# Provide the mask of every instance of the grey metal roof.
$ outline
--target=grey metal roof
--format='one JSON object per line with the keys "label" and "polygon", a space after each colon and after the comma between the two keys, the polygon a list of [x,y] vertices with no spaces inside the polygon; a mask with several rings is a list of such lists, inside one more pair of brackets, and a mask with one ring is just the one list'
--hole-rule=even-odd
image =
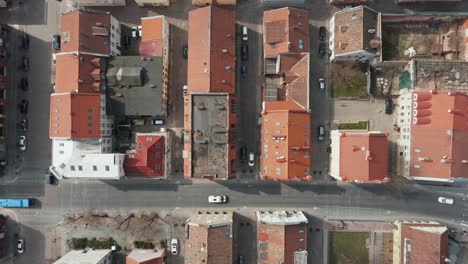
{"label": "grey metal roof", "polygon": [[163,79],[163,62],[162,57],[119,56],[118,56],[110,59],[108,63],[107,80],[108,87],[107,90],[107,108],[108,114],[134,116],[158,116],[162,115],[162,107],[163,101],[162,97]]}
{"label": "grey metal roof", "polygon": [[305,4],[305,0],[261,0],[264,5],[277,6],[292,6],[303,5]]}

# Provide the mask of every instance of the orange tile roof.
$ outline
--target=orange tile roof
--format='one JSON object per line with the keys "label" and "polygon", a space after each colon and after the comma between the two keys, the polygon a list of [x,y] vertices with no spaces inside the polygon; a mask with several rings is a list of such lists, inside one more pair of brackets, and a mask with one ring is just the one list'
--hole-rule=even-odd
{"label": "orange tile roof", "polygon": [[260,161],[261,165],[261,173],[262,179],[271,180],[311,180],[309,168],[310,168],[310,112],[306,111],[296,103],[291,101],[266,101],[265,108],[262,114],[261,151]]}
{"label": "orange tile roof", "polygon": [[359,51],[364,50],[371,50],[370,42],[374,35],[367,32],[369,29],[373,29],[377,30],[377,20],[378,14],[363,5],[358,7],[337,12],[334,16],[334,32],[333,51],[335,55],[337,55]]}
{"label": "orange tile roof", "polygon": [[[412,119],[411,130],[411,161],[410,176],[415,177],[427,177],[448,179],[453,178],[468,178],[468,152],[465,146],[468,141],[468,96],[464,93],[453,91],[454,92],[440,91],[433,94],[426,92],[414,92],[412,99],[412,111],[411,115]],[[419,165],[419,169],[414,167]]]}
{"label": "orange tile roof", "polygon": [[76,10],[62,15],[61,20],[61,52],[86,52],[104,55],[110,55],[110,14],[93,11]]}
{"label": "orange tile roof", "polygon": [[188,88],[190,92],[223,92],[235,94],[235,60],[236,56],[235,41],[236,37],[235,22],[235,15],[234,11],[212,6],[202,7],[189,11],[188,42]]}
{"label": "orange tile roof", "polygon": [[332,149],[332,152],[339,151],[339,159],[335,162],[339,162],[339,175],[343,181],[356,181],[360,182],[383,181],[388,181],[388,142],[387,138],[388,134],[379,132],[361,132],[342,131],[338,132],[339,142],[339,150]]}
{"label": "orange tile roof", "polygon": [[136,176],[145,177],[160,177],[164,176],[165,144],[164,136],[148,134],[137,134],[136,141],[136,146],[135,150],[128,151],[125,156],[124,164],[123,164],[126,175],[130,177]]}
{"label": "orange tile roof", "polygon": [[142,33],[141,41],[140,46],[140,55],[145,56],[163,56],[163,38],[164,24],[165,16],[155,16],[153,17],[146,17],[141,19]]}
{"label": "orange tile roof", "polygon": [[[275,57],[280,53],[293,53],[310,52],[309,19],[309,12],[307,11],[288,7],[264,11],[263,23],[264,31],[264,57],[267,58]],[[303,49],[299,49],[299,41],[303,40]]]}
{"label": "orange tile roof", "polygon": [[100,91],[100,84],[105,85],[106,83],[105,79],[100,80],[100,75],[101,73],[105,74],[106,70],[106,65],[105,58],[101,58],[82,54],[76,56],[72,54],[61,54],[56,57],[56,84],[55,93],[62,93],[76,92],[81,93],[92,93]]}
{"label": "orange tile roof", "polygon": [[[401,231],[401,240],[397,242],[400,244],[400,258],[403,263],[405,250],[404,251],[405,243],[405,239],[411,246],[411,251],[407,252],[412,263],[427,263],[442,264],[447,263],[444,259],[448,257],[448,234],[446,226],[438,224],[412,223],[402,223],[400,233]],[[440,232],[440,230],[445,228],[445,232]]]}
{"label": "orange tile roof", "polygon": [[300,54],[280,54],[280,72],[285,74],[284,78],[286,90],[286,95],[285,99],[294,101],[300,105],[304,109],[310,109],[309,102],[309,59],[310,57],[308,53],[304,53]]}
{"label": "orange tile roof", "polygon": [[100,138],[100,120],[101,116],[100,111],[100,94],[74,93],[67,93],[63,94],[51,94],[50,121],[50,127],[49,132],[51,138],[81,139]]}

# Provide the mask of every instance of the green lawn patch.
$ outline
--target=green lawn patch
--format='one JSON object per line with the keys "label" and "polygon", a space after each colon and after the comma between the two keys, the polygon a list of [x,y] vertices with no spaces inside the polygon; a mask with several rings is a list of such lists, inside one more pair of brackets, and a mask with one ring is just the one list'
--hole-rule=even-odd
{"label": "green lawn patch", "polygon": [[368,97],[367,92],[367,81],[366,70],[365,65],[360,64],[338,63],[333,63],[331,67],[331,95],[333,98],[346,97],[354,97],[359,98]]}
{"label": "green lawn patch", "polygon": [[369,253],[366,247],[366,241],[369,237],[369,233],[363,232],[330,232],[329,237],[329,264],[369,264]]}
{"label": "green lawn patch", "polygon": [[368,128],[368,121],[358,121],[360,122],[352,123],[342,123],[338,124],[338,129],[341,130],[367,130]]}

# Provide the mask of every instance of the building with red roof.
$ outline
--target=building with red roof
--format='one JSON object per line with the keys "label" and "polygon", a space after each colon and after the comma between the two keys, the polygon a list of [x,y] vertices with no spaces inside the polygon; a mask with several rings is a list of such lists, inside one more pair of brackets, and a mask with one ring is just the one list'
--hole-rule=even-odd
{"label": "building with red roof", "polygon": [[62,139],[97,138],[101,137],[100,130],[100,94],[76,93],[66,93],[64,94],[52,94],[51,97],[50,120],[50,129],[49,134],[50,138]]}
{"label": "building with red roof", "polygon": [[310,111],[304,110],[301,106],[294,102],[290,101],[268,101],[264,103],[264,108],[262,114],[261,144],[260,167],[260,175],[263,180],[293,181],[302,180],[310,181],[312,179],[310,173],[310,160],[311,146],[310,139],[311,135],[310,124]]}
{"label": "building with red roof", "polygon": [[184,264],[198,264],[202,263],[211,264],[233,264],[233,243],[236,233],[233,232],[233,213],[229,211],[197,211],[188,219],[185,228],[186,239],[184,242],[185,259]]}
{"label": "building with red roof", "polygon": [[257,248],[258,252],[258,264],[269,264],[273,263],[294,264],[307,264],[308,252],[307,254],[308,243],[307,245],[308,220],[302,211],[256,211],[257,221],[257,238],[258,244]]}
{"label": "building with red roof", "polygon": [[409,221],[395,221],[395,226],[393,242],[393,264],[401,264],[408,263],[407,259],[411,259],[411,263],[422,263],[441,264],[448,263],[448,231],[447,227],[437,222]]}
{"label": "building with red roof", "polygon": [[75,52],[98,56],[120,55],[120,23],[112,16],[108,13],[86,10],[75,10],[70,12],[66,13],[61,16],[61,53]]}
{"label": "building with red roof", "polygon": [[166,249],[135,249],[130,252],[130,253],[126,258],[126,264],[163,264],[164,262],[164,258],[166,255]]}
{"label": "building with red roof", "polygon": [[387,133],[377,132],[367,132],[344,131],[334,130],[330,132],[331,144],[330,167],[330,176],[342,181],[367,182],[388,182],[388,146]]}
{"label": "building with red roof", "polygon": [[451,91],[432,91],[415,91],[402,94],[399,98],[398,115],[398,125],[400,132],[398,143],[398,157],[397,168],[400,174],[408,178],[416,180],[441,181],[455,182],[468,180],[468,155],[465,146],[468,141],[468,96],[465,92]]}
{"label": "building with red roof", "polygon": [[59,54],[56,58],[56,70],[55,93],[101,93],[105,92],[106,78],[106,58],[93,56],[84,54],[72,53],[74,54],[68,53],[64,54]]}
{"label": "building with red roof", "polygon": [[235,11],[213,6],[208,6],[189,11],[188,20],[188,54],[188,70],[187,83],[189,92],[214,92],[235,94],[236,54],[236,34]]}
{"label": "building with red roof", "polygon": [[265,11],[263,18],[263,32],[264,58],[275,58],[278,54],[285,53],[297,53],[310,52],[309,21],[309,11],[288,7]]}
{"label": "building with red roof", "polygon": [[127,177],[152,177],[150,178],[158,177],[165,178],[167,173],[166,166],[168,162],[164,159],[170,158],[169,146],[165,143],[170,141],[169,133],[161,132],[155,133],[137,133],[135,145],[135,149],[128,151],[125,156],[124,167],[125,173]]}

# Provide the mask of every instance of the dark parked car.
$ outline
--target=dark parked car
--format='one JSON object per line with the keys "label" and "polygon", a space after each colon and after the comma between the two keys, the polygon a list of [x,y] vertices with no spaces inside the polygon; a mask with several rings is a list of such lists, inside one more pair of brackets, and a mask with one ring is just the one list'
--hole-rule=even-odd
{"label": "dark parked car", "polygon": [[59,34],[55,34],[53,37],[53,46],[54,50],[58,51],[59,49],[60,51],[61,43],[61,38]]}
{"label": "dark parked car", "polygon": [[27,91],[29,86],[28,82],[28,78],[24,77],[22,78],[21,79],[18,85],[21,90],[26,91]]}
{"label": "dark parked car", "polygon": [[25,133],[28,129],[28,121],[27,119],[23,119],[22,121],[21,119],[20,126],[21,128]]}
{"label": "dark parked car", "polygon": [[122,41],[125,48],[125,49],[129,49],[130,48],[131,38],[129,35],[125,35],[124,34],[123,39]]}
{"label": "dark parked car", "polygon": [[29,44],[30,40],[28,35],[25,34],[19,37],[20,48],[25,49],[29,49]]}
{"label": "dark parked car", "polygon": [[319,48],[318,53],[321,58],[324,58],[327,52],[326,49],[326,44],[322,42],[322,43],[319,44]]}
{"label": "dark parked car", "polygon": [[183,58],[187,59],[188,57],[188,45],[183,45],[182,50],[182,52]]}
{"label": "dark parked car", "polygon": [[27,114],[28,112],[28,100],[24,99],[23,99],[20,104],[20,106],[19,104],[21,114]]}
{"label": "dark parked car", "polygon": [[326,37],[326,28],[322,26],[322,27],[319,28],[319,39],[320,41],[324,41]]}
{"label": "dark parked car", "polygon": [[392,114],[393,110],[393,102],[392,98],[388,97],[385,100],[385,113],[388,114]]}
{"label": "dark parked car", "polygon": [[239,158],[242,163],[245,163],[247,160],[248,159],[247,154],[247,148],[244,146],[240,148]]}
{"label": "dark parked car", "polygon": [[28,72],[29,70],[29,58],[26,56],[22,56],[20,64],[20,69],[24,71],[24,72]]}
{"label": "dark parked car", "polygon": [[241,48],[241,58],[243,61],[247,61],[248,59],[248,46],[246,45],[242,45]]}
{"label": "dark parked car", "polygon": [[241,66],[241,73],[242,79],[246,79],[247,77],[247,64],[246,66],[245,64]]}

